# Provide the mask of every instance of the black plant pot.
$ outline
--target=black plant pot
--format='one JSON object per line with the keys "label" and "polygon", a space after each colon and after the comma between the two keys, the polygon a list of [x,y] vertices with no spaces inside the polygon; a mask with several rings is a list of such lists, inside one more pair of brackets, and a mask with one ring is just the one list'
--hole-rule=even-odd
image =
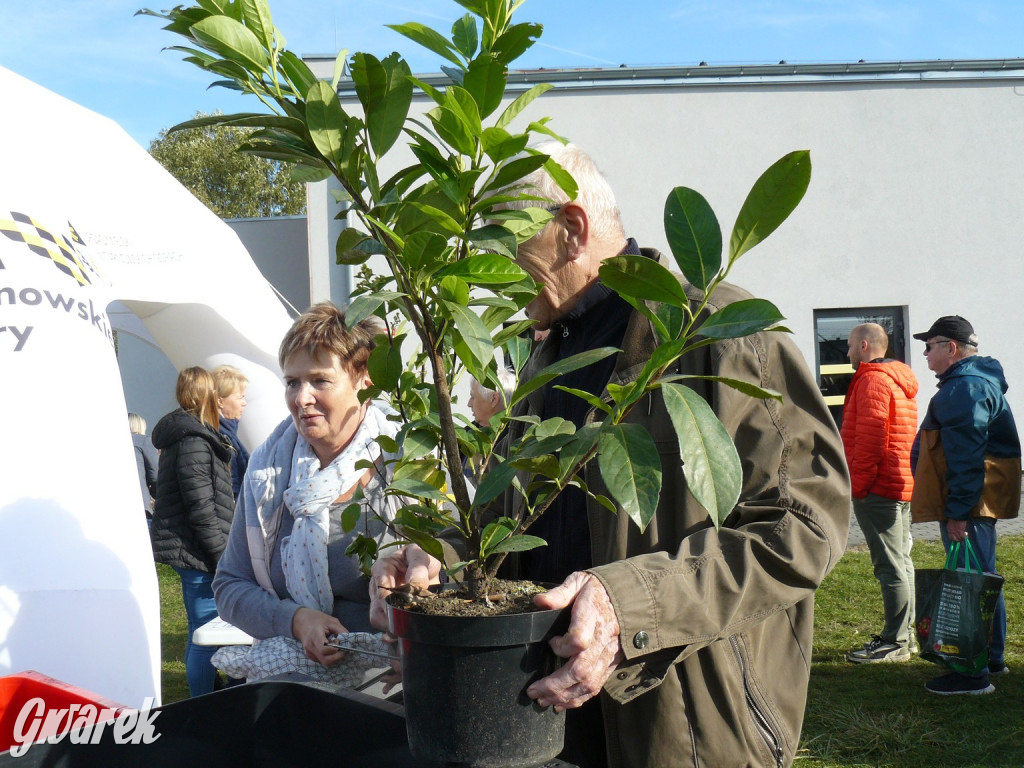
{"label": "black plant pot", "polygon": [[409,749],[415,758],[442,766],[473,768],[524,768],[549,762],[563,750],[565,715],[537,705],[524,693],[529,684],[555,671],[561,662],[549,648],[549,638],[567,631],[570,609],[486,617],[431,616],[387,605],[390,632],[400,639],[403,678],[403,693]]}

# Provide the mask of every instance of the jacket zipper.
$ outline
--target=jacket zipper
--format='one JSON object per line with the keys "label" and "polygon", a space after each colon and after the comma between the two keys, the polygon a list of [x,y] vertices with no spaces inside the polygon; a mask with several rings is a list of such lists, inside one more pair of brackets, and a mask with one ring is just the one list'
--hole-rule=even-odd
{"label": "jacket zipper", "polygon": [[780,740],[774,731],[770,720],[763,712],[759,703],[752,694],[748,680],[746,665],[736,637],[732,636],[730,641],[741,672],[747,706],[757,729],[760,733],[773,757],[778,768],[782,768],[784,764],[784,755]]}

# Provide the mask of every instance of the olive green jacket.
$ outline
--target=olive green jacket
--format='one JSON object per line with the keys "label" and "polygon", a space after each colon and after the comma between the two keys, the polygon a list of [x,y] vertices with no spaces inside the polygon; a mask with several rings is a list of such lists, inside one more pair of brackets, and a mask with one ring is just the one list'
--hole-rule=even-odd
{"label": "olive green jacket", "polygon": [[[628,420],[643,424],[654,438],[663,459],[663,485],[657,514],[643,534],[623,513],[615,515],[593,501],[588,508],[595,574],[608,590],[616,612],[625,659],[605,685],[602,697],[610,766],[636,768],[789,766],[798,745],[811,662],[814,591],[845,551],[849,525],[850,487],[840,436],[799,351],[785,333],[773,332],[716,343],[686,355],[679,363],[679,373],[739,378],[782,393],[783,402],[756,399],[713,381],[687,380],[711,405],[735,441],[744,470],[740,502],[719,531],[711,525],[706,511],[687,493],[675,432],[659,393],[635,407]],[[628,326],[611,382],[622,384],[636,377],[656,344],[648,321],[636,311]],[[715,307],[750,296],[734,286],[722,285],[714,296]],[[596,493],[605,493],[595,461],[586,469],[586,484]],[[537,371],[551,361],[542,345],[528,367]],[[537,390],[528,406],[530,412],[539,413],[543,393]],[[691,299],[701,294],[687,285]]]}

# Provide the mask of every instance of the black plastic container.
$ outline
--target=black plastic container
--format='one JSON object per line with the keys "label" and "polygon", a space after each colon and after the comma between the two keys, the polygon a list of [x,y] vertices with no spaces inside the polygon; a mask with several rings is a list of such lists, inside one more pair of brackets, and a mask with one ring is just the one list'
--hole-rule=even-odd
{"label": "black plastic container", "polygon": [[568,630],[569,609],[486,617],[457,617],[424,615],[388,605],[389,631],[400,639],[403,674],[403,693],[409,748],[415,759],[432,764],[463,768],[523,768],[541,765],[555,758],[563,748],[565,715],[537,705],[524,693],[529,684],[553,672],[561,662],[549,648],[549,639]]}
{"label": "black plastic container", "polygon": [[238,686],[158,708],[152,722],[158,738],[151,744],[116,744],[112,728],[106,728],[98,744],[74,744],[67,735],[56,744],[33,744],[21,758],[0,753],[0,766],[63,768],[324,768],[408,768],[421,765],[408,752],[402,707],[367,695],[313,683],[274,681]]}

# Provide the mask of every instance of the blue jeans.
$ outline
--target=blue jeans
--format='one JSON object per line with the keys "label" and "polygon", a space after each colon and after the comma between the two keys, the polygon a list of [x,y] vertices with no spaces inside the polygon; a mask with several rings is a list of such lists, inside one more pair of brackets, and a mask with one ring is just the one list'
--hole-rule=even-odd
{"label": "blue jeans", "polygon": [[[972,517],[968,519],[967,534],[973,549],[979,560],[983,571],[990,573],[997,573],[996,564],[996,547],[997,539],[995,519]],[[993,617],[992,635],[989,653],[989,666],[998,668],[1004,664],[1006,628],[1006,612],[1004,594],[1000,591]],[[945,522],[940,522],[940,532],[945,549],[948,553],[951,544]]]}
{"label": "blue jeans", "polygon": [[182,593],[188,626],[186,642],[185,657],[186,676],[191,696],[197,696],[213,692],[216,678],[216,670],[211,663],[211,659],[217,648],[213,646],[200,646],[192,644],[192,636],[195,630],[215,618],[217,613],[212,590],[213,574],[193,569],[174,567],[181,579]]}

